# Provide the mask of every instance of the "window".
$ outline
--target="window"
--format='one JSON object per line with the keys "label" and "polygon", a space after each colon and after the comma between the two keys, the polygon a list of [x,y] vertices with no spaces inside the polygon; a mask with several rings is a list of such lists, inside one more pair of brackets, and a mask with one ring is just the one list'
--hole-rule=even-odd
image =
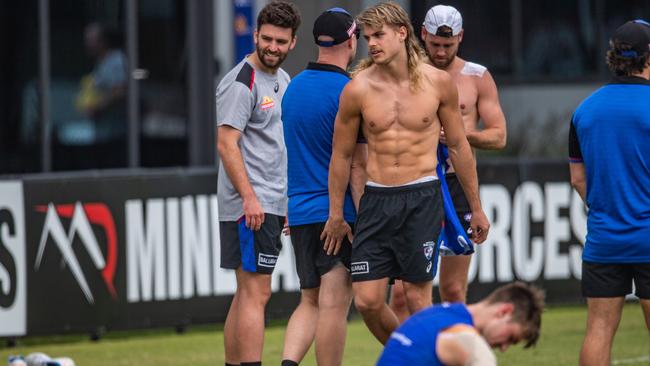
{"label": "window", "polygon": [[606,43],[602,46],[607,48],[607,43],[612,33],[621,25],[627,21],[637,19],[643,19],[650,22],[650,2],[646,0],[628,0],[625,2],[625,6],[621,6],[620,1],[604,0],[605,4],[604,8],[605,20],[604,30]]}
{"label": "window", "polygon": [[523,32],[522,43],[523,72],[526,79],[555,80],[577,79],[595,75],[598,71],[597,58],[598,48],[597,28],[594,5],[592,1],[583,1],[547,0],[545,1],[522,1],[522,28]]}
{"label": "window", "polygon": [[26,0],[17,2],[7,1],[0,1],[0,71],[0,174],[36,172],[41,170],[40,157],[40,138],[41,132],[39,114],[40,108],[38,76],[38,5],[36,0]]}
{"label": "window", "polygon": [[60,0],[50,3],[51,71],[51,81],[50,85],[53,161],[53,170],[67,170],[127,167],[127,146],[126,142],[127,122],[127,58],[124,50],[123,23],[124,10],[122,1],[80,0]]}
{"label": "window", "polygon": [[186,37],[185,28],[186,2],[179,0],[141,0],[138,6],[138,42],[139,46],[138,61],[142,73],[140,83],[141,149],[141,166],[151,167],[160,166],[176,166],[188,164],[187,131],[188,120],[187,103],[187,85],[186,81],[188,56],[185,41]]}

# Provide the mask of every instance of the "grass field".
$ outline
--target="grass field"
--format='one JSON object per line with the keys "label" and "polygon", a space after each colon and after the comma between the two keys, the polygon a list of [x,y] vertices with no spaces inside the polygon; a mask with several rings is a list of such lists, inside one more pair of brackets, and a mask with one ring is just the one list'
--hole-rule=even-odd
{"label": "grass field", "polygon": [[[182,335],[175,334],[171,330],[139,331],[124,333],[112,333],[98,342],[92,342],[82,337],[52,337],[22,340],[16,348],[0,348],[0,365],[12,354],[26,354],[37,351],[44,352],[52,356],[68,356],[74,359],[78,366],[103,366],[134,365],[140,366],[223,365],[223,334],[217,326],[194,327]],[[505,353],[498,353],[499,365],[577,365],[579,349],[584,335],[586,312],[586,307],[551,307],[544,314],[540,341],[533,350],[524,350],[519,346],[515,346]],[[625,306],[623,318],[615,340],[612,359],[614,365],[650,365],[650,336],[646,328],[639,304],[629,304]],[[354,320],[350,324],[345,353],[344,365],[373,365],[381,349],[360,320]],[[267,365],[279,365],[284,334],[284,325],[274,325],[267,328],[263,362]],[[315,365],[313,346],[302,365]]]}

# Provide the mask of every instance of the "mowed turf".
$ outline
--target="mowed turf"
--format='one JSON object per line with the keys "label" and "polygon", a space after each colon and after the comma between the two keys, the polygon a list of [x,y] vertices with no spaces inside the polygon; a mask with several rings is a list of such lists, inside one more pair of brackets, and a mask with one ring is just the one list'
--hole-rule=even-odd
{"label": "mowed turf", "polygon": [[[140,366],[223,365],[223,332],[216,326],[190,328],[185,334],[178,335],[169,330],[120,333],[112,333],[98,342],[92,342],[82,337],[50,337],[20,341],[18,347],[0,349],[0,366],[10,354],[26,354],[37,351],[44,352],[52,356],[68,356],[74,359],[78,366],[103,366],[134,365]],[[497,352],[500,365],[577,365],[579,349],[584,335],[586,316],[586,307],[551,307],[544,313],[541,338],[536,348],[525,350],[520,346],[515,346],[506,353]],[[615,341],[612,360],[614,365],[650,365],[650,339],[639,304],[627,304]],[[382,349],[372,337],[361,320],[357,319],[350,323],[343,365],[373,365]],[[267,328],[263,362],[267,365],[280,365],[284,330],[284,326],[276,325]],[[313,346],[302,365],[315,365]]]}

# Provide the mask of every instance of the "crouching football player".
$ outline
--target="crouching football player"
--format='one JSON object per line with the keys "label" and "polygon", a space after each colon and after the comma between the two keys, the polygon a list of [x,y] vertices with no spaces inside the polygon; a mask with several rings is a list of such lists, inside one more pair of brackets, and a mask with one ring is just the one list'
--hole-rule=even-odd
{"label": "crouching football player", "polygon": [[464,365],[481,366],[496,365],[496,359],[490,348],[497,348],[504,352],[511,345],[524,340],[526,349],[535,344],[540,334],[541,316],[544,305],[544,294],[539,288],[519,282],[516,282],[496,288],[487,298],[477,303],[468,305],[461,303],[445,303],[427,308],[413,315],[392,333],[378,361],[377,366],[386,366],[407,365],[411,366],[456,365]]}

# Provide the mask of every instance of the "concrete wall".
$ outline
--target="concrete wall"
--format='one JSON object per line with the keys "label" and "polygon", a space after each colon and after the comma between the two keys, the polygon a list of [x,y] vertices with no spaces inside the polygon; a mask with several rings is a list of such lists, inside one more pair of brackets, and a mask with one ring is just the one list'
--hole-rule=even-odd
{"label": "concrete wall", "polygon": [[596,83],[584,83],[580,84],[560,84],[501,86],[499,90],[502,107],[507,120],[508,134],[508,142],[506,153],[510,155],[524,157],[567,157],[569,124],[574,111],[584,98],[588,96],[601,85]]}

